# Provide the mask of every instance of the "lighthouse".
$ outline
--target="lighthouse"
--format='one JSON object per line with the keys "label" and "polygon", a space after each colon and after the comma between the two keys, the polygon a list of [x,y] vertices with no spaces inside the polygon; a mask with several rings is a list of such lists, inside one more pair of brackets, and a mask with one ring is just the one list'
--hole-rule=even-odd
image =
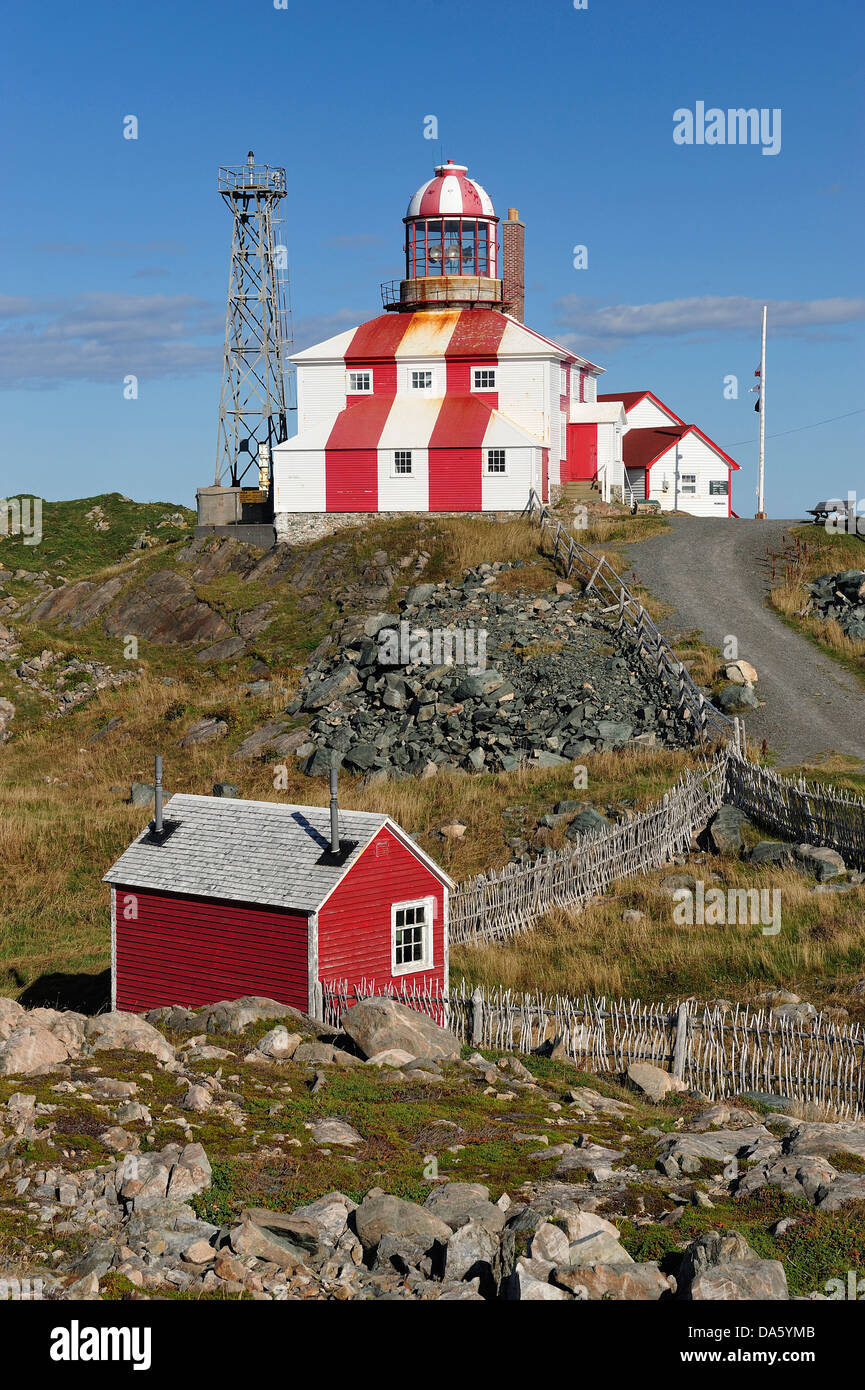
{"label": "lighthouse", "polygon": [[[647,414],[649,392],[598,395],[602,367],[524,323],[524,225],[515,207],[501,221],[488,193],[463,164],[447,160],[410,196],[402,224],[403,276],[381,285],[383,313],[292,356],[297,378],[298,433],[273,448],[274,523],[278,539],[294,539],[306,520],[328,513],[359,522],[371,513],[510,514],[522,512],[531,493],[551,502],[568,483],[583,485],[603,501],[645,498],[662,507],[712,514],[728,510],[731,459],[662,404],[656,414]],[[671,454],[672,429],[687,432]],[[630,453],[633,479],[625,466]]]}
{"label": "lighthouse", "polygon": [[449,160],[435,168],[434,177],[423,184],[410,199],[405,219],[405,277],[400,281],[382,287],[384,308],[408,313],[425,309],[469,309],[476,305],[501,310],[505,305],[498,263],[498,220],[491,198],[480,184],[468,177],[468,167]]}

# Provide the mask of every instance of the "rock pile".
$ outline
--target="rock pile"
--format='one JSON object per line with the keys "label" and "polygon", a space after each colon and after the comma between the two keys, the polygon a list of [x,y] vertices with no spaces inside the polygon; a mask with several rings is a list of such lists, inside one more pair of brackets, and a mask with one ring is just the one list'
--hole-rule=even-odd
{"label": "rock pile", "polygon": [[865,641],[865,570],[850,569],[846,571],[820,576],[804,586],[812,598],[807,611],[814,612],[824,621],[836,620],[850,640]]}
{"label": "rock pile", "polygon": [[666,689],[647,666],[637,667],[630,644],[600,615],[597,600],[581,601],[568,584],[548,599],[497,591],[494,587],[504,571],[518,566],[481,564],[459,583],[421,584],[410,588],[397,614],[379,614],[345,631],[338,649],[308,666],[298,697],[286,712],[310,716],[309,739],[296,749],[306,773],[315,776],[336,763],[355,773],[429,775],[441,769],[510,770],[526,759],[540,766],[562,766],[591,752],[627,746],[684,746],[691,741],[691,729],[679,719]]}

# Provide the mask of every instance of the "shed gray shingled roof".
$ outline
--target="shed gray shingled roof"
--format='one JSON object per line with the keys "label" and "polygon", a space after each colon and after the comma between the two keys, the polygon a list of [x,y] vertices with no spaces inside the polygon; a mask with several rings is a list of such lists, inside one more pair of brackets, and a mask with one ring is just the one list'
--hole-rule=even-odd
{"label": "shed gray shingled roof", "polygon": [[104,882],[176,893],[235,900],[308,912],[316,910],[382,828],[386,826],[449,886],[452,880],[385,814],[339,810],[340,840],[358,842],[343,862],[318,862],[330,849],[330,808],[181,794],[175,794],[164,806],[164,822],[177,822],[177,827],[161,844],[149,843],[149,826],[104,875]]}

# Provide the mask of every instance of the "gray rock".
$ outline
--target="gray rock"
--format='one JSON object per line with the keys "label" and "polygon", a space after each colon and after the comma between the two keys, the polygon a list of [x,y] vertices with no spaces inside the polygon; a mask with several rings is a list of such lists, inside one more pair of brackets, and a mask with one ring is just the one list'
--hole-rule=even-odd
{"label": "gray rock", "polygon": [[212,788],[212,795],[216,797],[235,799],[239,798],[239,791],[237,786],[228,782],[216,782]]}
{"label": "gray rock", "polygon": [[436,1024],[427,1015],[413,1010],[385,996],[361,1001],[345,1012],[341,1020],[341,1028],[352,1040],[363,1056],[368,1058],[391,1048],[399,1048],[419,1059],[453,1060],[460,1056],[461,1044],[454,1034]]}
{"label": "gray rock", "polygon": [[830,848],[801,844],[796,846],[794,852],[796,859],[805,871],[822,882],[838,877],[846,873],[846,866],[841,854]]}
{"label": "gray rock", "polygon": [[366,1250],[374,1249],[385,1234],[406,1237],[422,1244],[428,1252],[436,1242],[446,1243],[451,1238],[451,1228],[432,1213],[414,1203],[386,1194],[368,1194],[353,1214],[353,1219],[358,1236]]}

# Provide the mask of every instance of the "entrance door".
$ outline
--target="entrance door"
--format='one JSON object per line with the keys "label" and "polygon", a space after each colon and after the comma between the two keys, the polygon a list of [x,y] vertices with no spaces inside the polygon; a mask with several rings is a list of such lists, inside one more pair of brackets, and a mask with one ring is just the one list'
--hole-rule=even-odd
{"label": "entrance door", "polygon": [[597,474],[597,424],[567,424],[567,456],[569,481],[595,480]]}

